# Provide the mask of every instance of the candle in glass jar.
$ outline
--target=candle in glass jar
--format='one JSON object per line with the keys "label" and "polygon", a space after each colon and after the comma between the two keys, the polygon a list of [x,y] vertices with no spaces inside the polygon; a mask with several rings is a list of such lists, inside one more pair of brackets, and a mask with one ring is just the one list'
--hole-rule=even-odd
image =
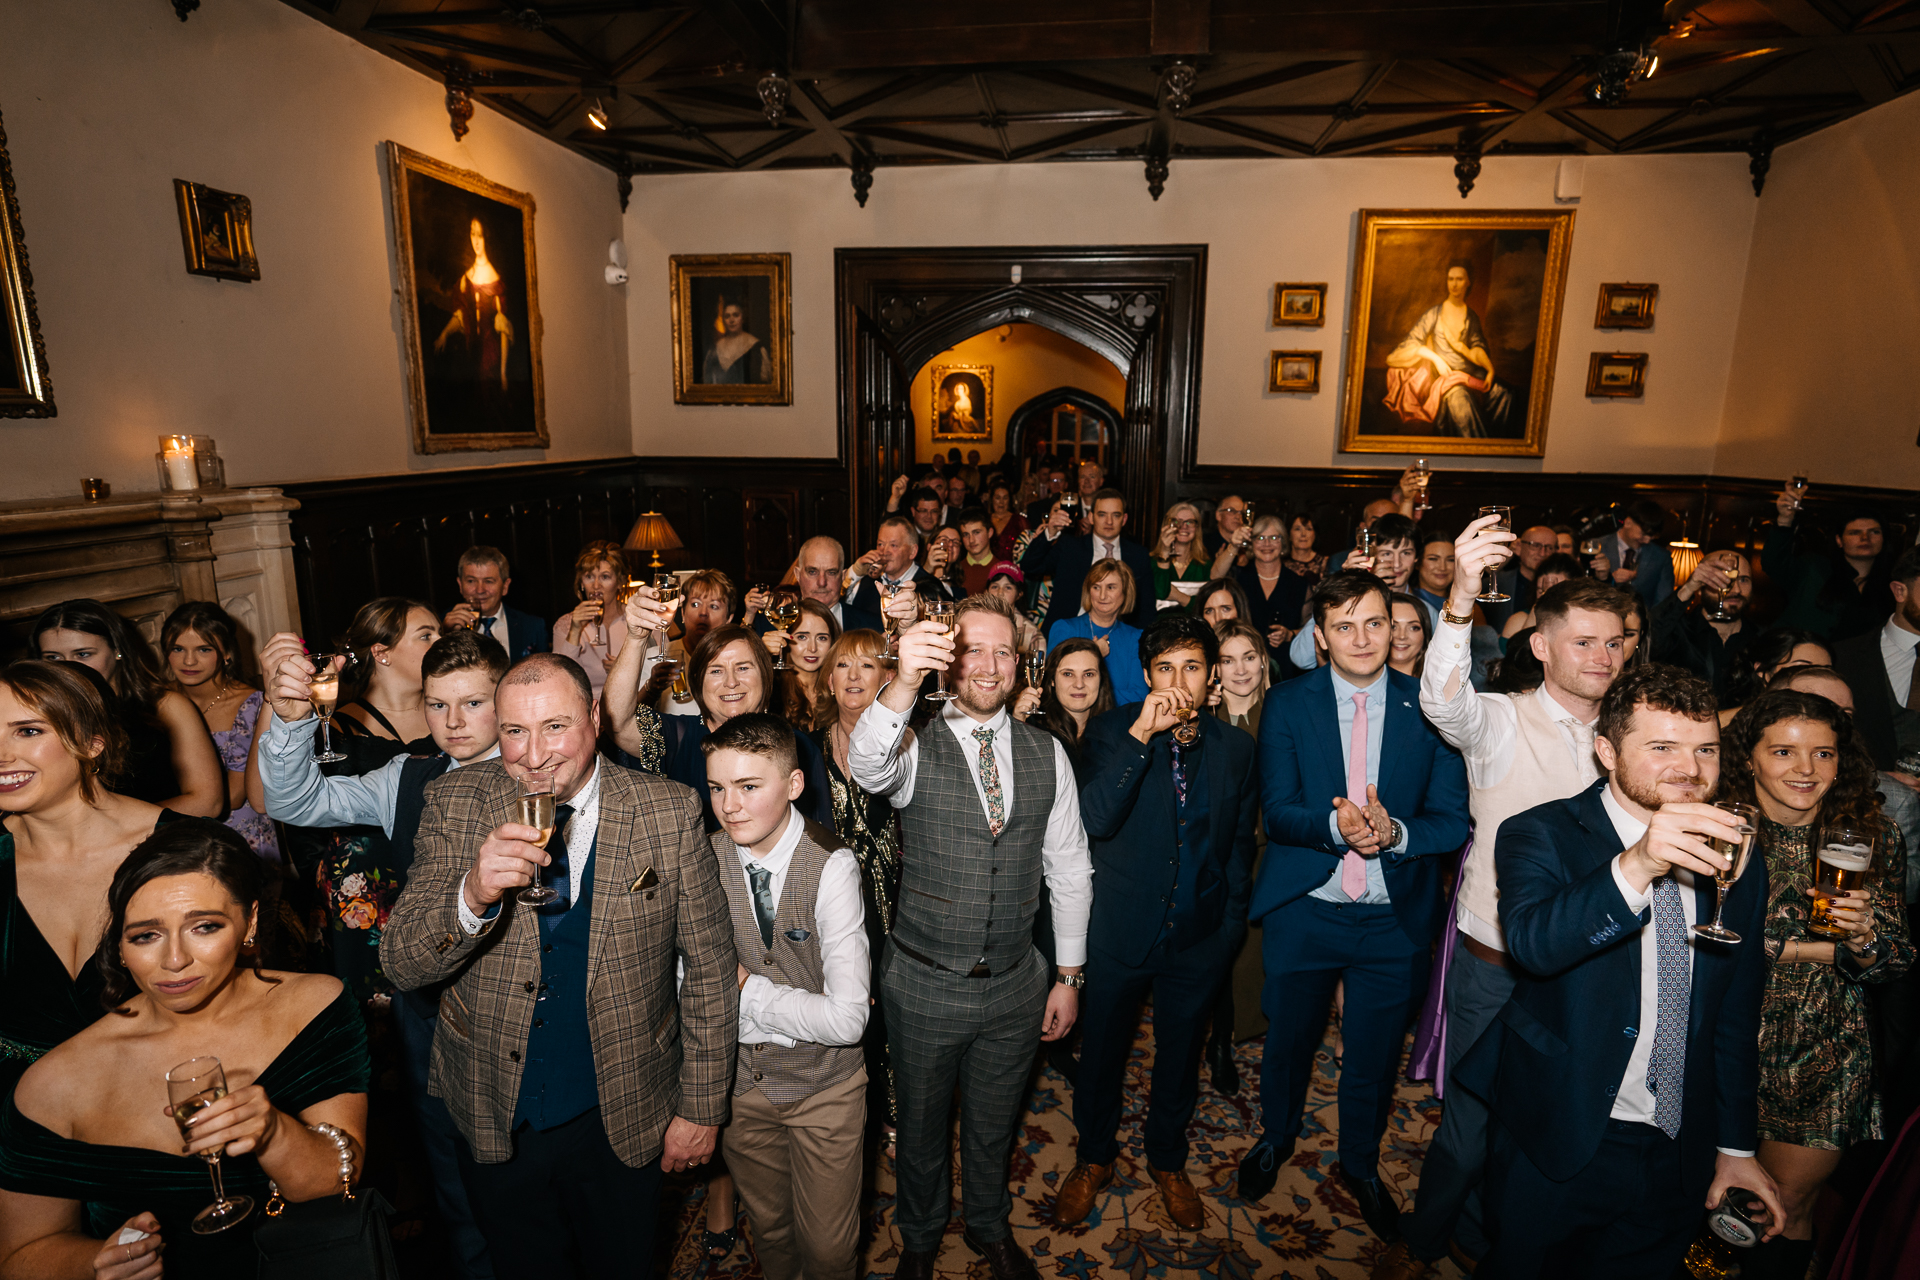
{"label": "candle in glass jar", "polygon": [[198,488],[198,476],[192,440],[189,436],[171,435],[160,437],[163,465],[167,488],[174,491],[192,490]]}

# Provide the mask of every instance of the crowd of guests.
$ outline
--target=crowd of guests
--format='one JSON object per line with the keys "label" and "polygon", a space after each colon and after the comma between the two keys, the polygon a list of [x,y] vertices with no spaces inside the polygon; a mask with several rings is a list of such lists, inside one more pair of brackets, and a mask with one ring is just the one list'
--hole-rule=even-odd
{"label": "crowd of guests", "polygon": [[[1750,616],[1754,565],[1736,548],[1713,549],[1677,584],[1656,503],[1625,503],[1607,532],[1476,519],[1459,531],[1428,526],[1412,478],[1364,510],[1352,550],[1325,548],[1311,516],[1237,497],[1168,507],[1145,546],[1100,465],[1039,463],[1015,478],[960,464],[896,482],[868,550],[813,537],[780,583],[745,586],[716,568],[653,579],[609,541],[580,550],[569,611],[550,623],[512,607],[508,558],[476,545],[453,566],[454,607],[387,596],[363,604],[337,641],[279,633],[254,648],[218,604],[183,604],[151,642],[100,602],[69,600],[31,623],[28,654],[0,677],[0,1277],[251,1276],[262,1213],[209,1233],[204,1155],[217,1154],[226,1198],[298,1205],[424,1167],[446,1270],[461,1277],[646,1274],[663,1176],[705,1181],[703,1248],[716,1263],[739,1249],[743,1213],[760,1270],[773,1280],[859,1275],[863,1186],[875,1159],[892,1163],[898,1275],[929,1278],[952,1212],[955,1105],[963,1238],[996,1280],[1038,1277],[1010,1222],[1009,1157],[1033,1070],[1045,1063],[1069,1082],[1079,1145],[1049,1212],[1071,1229],[1117,1194],[1128,1061],[1149,998],[1154,1042],[1141,1133],[1153,1191],[1178,1229],[1203,1230],[1208,1206],[1186,1170],[1201,1077],[1236,1093],[1235,1041],[1264,1034],[1257,1131],[1230,1191],[1257,1209],[1293,1158],[1331,1008],[1340,1019],[1337,1179],[1383,1250],[1375,1277],[1422,1277],[1449,1254],[1480,1276],[1664,1275],[1708,1244],[1706,1213],[1730,1205],[1759,1224],[1742,1276],[1803,1277],[1815,1253],[1815,1205],[1849,1149],[1892,1137],[1920,1103],[1920,991],[1911,972],[1920,808],[1920,554],[1860,514],[1812,553],[1784,493],[1760,557],[1784,604],[1769,626]],[[1910,1251],[1917,1136],[1849,1232],[1820,1242],[1840,1263]],[[1433,1083],[1443,1114],[1408,1204],[1378,1169],[1402,1068]],[[1816,890],[1818,851],[1842,827],[1873,845],[1873,871],[1856,889]],[[188,1125],[162,1105],[169,1071],[214,1055],[228,1084]]]}

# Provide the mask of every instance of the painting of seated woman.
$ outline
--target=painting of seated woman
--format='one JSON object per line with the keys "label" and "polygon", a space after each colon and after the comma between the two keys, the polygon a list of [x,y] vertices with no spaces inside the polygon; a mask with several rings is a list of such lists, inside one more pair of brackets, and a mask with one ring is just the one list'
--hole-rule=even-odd
{"label": "painting of seated woman", "polygon": [[672,258],[676,401],[680,403],[731,404],[791,404],[790,354],[791,344],[787,255],[703,255]]}
{"label": "painting of seated woman", "polygon": [[1354,295],[1357,313],[1350,345],[1342,449],[1356,451],[1537,456],[1543,452],[1572,212],[1423,213],[1363,211]]}

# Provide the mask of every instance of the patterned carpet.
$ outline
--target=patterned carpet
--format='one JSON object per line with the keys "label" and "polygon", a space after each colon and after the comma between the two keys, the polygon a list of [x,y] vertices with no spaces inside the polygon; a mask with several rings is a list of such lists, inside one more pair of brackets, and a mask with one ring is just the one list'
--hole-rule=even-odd
{"label": "patterned carpet", "polygon": [[[1241,1090],[1231,1098],[1214,1091],[1204,1066],[1188,1171],[1207,1206],[1209,1224],[1195,1235],[1174,1226],[1148,1178],[1140,1133],[1152,1047],[1150,1011],[1143,1023],[1129,1067],[1129,1104],[1120,1135],[1122,1152],[1114,1183],[1082,1225],[1064,1231],[1050,1221],[1055,1192],[1075,1161],[1070,1085],[1050,1069],[1038,1073],[1012,1161],[1015,1238],[1029,1249],[1043,1278],[1072,1280],[1179,1280],[1201,1276],[1235,1280],[1364,1280],[1383,1249],[1334,1175],[1336,1139],[1335,1089],[1340,1049],[1338,1022],[1332,1022],[1316,1062],[1305,1130],[1288,1168],[1262,1205],[1248,1206],[1233,1196],[1234,1172],[1257,1127],[1261,1041],[1238,1045]],[[1401,1083],[1383,1147],[1380,1174],[1409,1210],[1422,1157],[1439,1115],[1429,1086]],[[703,1275],[743,1280],[760,1274],[751,1252],[751,1223],[732,1256],[708,1272],[700,1246],[704,1187],[670,1185],[669,1194],[683,1195],[671,1272],[675,1280],[695,1280]],[[876,1277],[893,1275],[900,1245],[891,1223],[893,1176],[882,1160],[865,1224],[870,1239],[857,1274]],[[963,1244],[957,1212],[950,1225],[938,1265],[942,1276],[989,1280],[987,1266]],[[1452,1280],[1461,1274],[1444,1261],[1434,1274]]]}

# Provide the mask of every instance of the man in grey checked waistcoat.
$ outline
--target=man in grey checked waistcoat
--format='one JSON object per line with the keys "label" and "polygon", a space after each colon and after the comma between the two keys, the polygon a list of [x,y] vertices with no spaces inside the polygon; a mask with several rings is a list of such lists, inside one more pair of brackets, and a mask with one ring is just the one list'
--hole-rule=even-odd
{"label": "man in grey checked waistcoat", "polygon": [[[1012,1238],[1007,1161],[1037,1043],[1063,1038],[1076,1017],[1090,910],[1092,869],[1070,760],[1056,739],[1009,716],[1019,662],[1014,611],[1000,599],[981,595],[959,603],[954,637],[930,620],[901,633],[896,676],[864,714],[852,734],[848,762],[857,785],[888,798],[902,817],[907,855],[894,927],[875,974],[899,1081],[896,1221],[904,1250],[895,1273],[900,1280],[930,1280],[950,1212],[948,1124],[956,1080],[964,1096],[961,1137],[965,1242],[988,1261],[994,1280],[1038,1280],[1031,1258]],[[906,733],[907,717],[926,674],[950,670],[954,698],[918,735]],[[1031,939],[1043,878],[1051,894],[1058,974],[1050,974]]]}

